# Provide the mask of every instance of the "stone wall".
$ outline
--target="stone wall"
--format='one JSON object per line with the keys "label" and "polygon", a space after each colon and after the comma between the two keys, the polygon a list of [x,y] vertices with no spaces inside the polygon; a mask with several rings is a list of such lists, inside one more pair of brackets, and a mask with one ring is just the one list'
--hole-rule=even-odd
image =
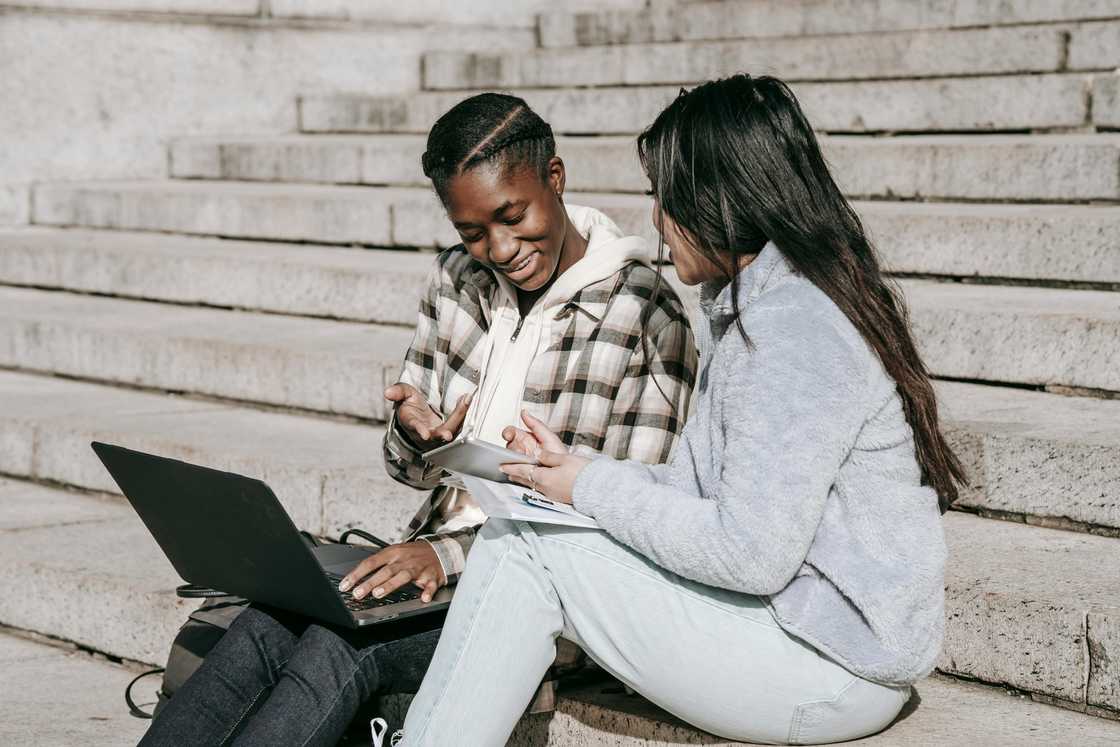
{"label": "stone wall", "polygon": [[[535,44],[533,18],[544,2],[508,0],[444,4],[428,1],[401,3],[330,0],[24,0],[0,5],[0,225],[26,223],[30,212],[30,186],[35,182],[117,178],[165,178],[170,140],[186,135],[289,132],[297,128],[297,98],[303,93],[394,94],[420,88],[422,52],[447,46],[483,50],[525,48]],[[620,7],[639,7],[645,0],[613,0]]]}

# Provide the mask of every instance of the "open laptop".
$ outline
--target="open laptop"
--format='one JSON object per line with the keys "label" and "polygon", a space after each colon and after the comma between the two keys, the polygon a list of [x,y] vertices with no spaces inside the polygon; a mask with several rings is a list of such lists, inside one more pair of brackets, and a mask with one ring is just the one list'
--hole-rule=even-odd
{"label": "open laptop", "polygon": [[441,588],[428,604],[420,601],[420,588],[410,584],[379,600],[368,596],[359,601],[337,589],[340,578],[377,549],[343,544],[325,544],[313,548],[306,542],[270,488],[259,480],[93,441],[94,450],[181,577],[187,582],[215,589],[331,623],[353,628],[446,609],[453,593],[450,588]]}

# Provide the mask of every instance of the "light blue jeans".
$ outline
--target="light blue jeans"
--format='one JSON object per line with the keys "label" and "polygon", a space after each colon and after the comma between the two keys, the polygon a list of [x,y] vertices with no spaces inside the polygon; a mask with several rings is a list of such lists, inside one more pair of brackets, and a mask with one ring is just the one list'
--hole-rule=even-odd
{"label": "light blue jeans", "polygon": [[882,686],[855,676],[808,645],[782,631],[759,598],[688,581],[665,570],[600,531],[490,519],[476,537],[433,660],[405,719],[403,746],[504,745],[554,657],[556,637],[563,636],[580,645],[601,667],[664,709],[708,732],[733,740],[803,744],[849,740],[877,732],[891,723],[909,697],[911,688]]}

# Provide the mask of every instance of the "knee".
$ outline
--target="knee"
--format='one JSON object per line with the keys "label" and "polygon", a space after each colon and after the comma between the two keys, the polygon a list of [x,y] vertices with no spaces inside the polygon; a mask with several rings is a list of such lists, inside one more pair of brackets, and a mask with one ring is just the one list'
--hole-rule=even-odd
{"label": "knee", "polygon": [[230,645],[244,645],[255,649],[263,656],[276,660],[286,659],[299,636],[267,611],[253,606],[247,606],[235,619],[223,637],[223,641],[231,641]]}
{"label": "knee", "polygon": [[361,693],[371,693],[376,689],[379,677],[376,652],[385,643],[359,640],[357,633],[351,641],[345,632],[337,632],[321,625],[312,624],[300,638],[295,652],[286,665],[286,670],[299,677],[322,684],[332,682],[335,689],[344,687],[349,683],[357,684]]}
{"label": "knee", "polygon": [[299,639],[296,654],[289,663],[307,662],[314,666],[328,663],[340,671],[349,668],[366,671],[373,667],[377,651],[386,645],[385,641],[370,640],[362,631],[345,631],[335,630],[325,626],[312,624]]}
{"label": "knee", "polygon": [[277,634],[278,631],[289,632],[275,617],[266,610],[250,604],[236,617],[230,626],[229,631],[231,633],[244,635],[255,638],[265,637]]}
{"label": "knee", "polygon": [[478,532],[477,538],[487,540],[497,540],[520,534],[520,529],[517,523],[511,520],[493,517],[488,519]]}
{"label": "knee", "polygon": [[319,656],[336,655],[341,654],[346,657],[353,658],[357,653],[354,647],[349,644],[336,632],[319,624],[311,624],[300,638],[299,645],[301,652]]}

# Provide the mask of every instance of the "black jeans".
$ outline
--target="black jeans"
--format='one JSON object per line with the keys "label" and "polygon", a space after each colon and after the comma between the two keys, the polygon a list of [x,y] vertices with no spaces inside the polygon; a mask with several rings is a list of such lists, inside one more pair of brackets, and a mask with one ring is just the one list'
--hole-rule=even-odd
{"label": "black jeans", "polygon": [[289,613],[254,605],[246,609],[156,718],[139,745],[335,745],[365,701],[381,694],[416,691],[428,667],[438,641],[444,613],[433,613],[354,630],[335,628]]}

